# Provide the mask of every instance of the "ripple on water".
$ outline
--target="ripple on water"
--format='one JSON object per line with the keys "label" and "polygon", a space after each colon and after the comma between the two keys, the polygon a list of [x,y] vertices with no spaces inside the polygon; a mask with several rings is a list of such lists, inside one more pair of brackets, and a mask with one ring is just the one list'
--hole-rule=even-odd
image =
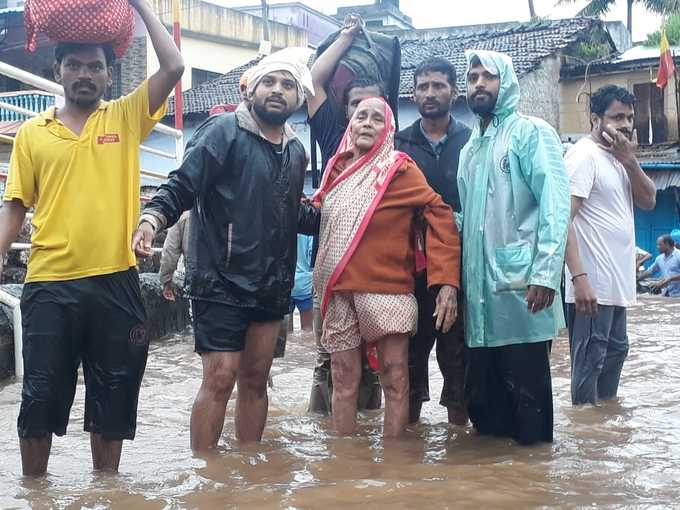
{"label": "ripple on water", "polygon": [[49,477],[41,480],[22,480],[19,476],[19,458],[15,427],[21,384],[11,380],[0,387],[0,494],[0,508],[131,508],[138,509],[185,508],[309,508],[388,504],[395,508],[487,507],[504,508],[599,505],[613,507],[674,507],[680,496],[680,392],[677,375],[680,371],[679,301],[645,297],[629,313],[631,352],[625,367],[619,400],[596,408],[570,406],[568,346],[564,337],[555,342],[552,359],[555,400],[555,444],[520,449],[509,441],[477,437],[472,430],[448,426],[445,409],[435,404],[442,384],[434,359],[431,364],[433,401],[423,407],[423,423],[410,428],[402,442],[386,442],[381,439],[381,412],[362,413],[357,436],[339,439],[331,433],[329,418],[305,414],[314,359],[314,341],[308,334],[289,337],[286,358],[273,364],[274,388],[270,393],[271,412],[262,444],[239,446],[233,439],[233,405],[228,411],[221,448],[208,457],[193,457],[188,445],[189,419],[193,398],[198,387],[201,368],[189,335],[178,336],[152,346],[140,400],[138,438],[125,446],[120,476],[93,475],[90,471],[88,440],[82,429],[83,397],[80,384],[68,436],[55,439]]}

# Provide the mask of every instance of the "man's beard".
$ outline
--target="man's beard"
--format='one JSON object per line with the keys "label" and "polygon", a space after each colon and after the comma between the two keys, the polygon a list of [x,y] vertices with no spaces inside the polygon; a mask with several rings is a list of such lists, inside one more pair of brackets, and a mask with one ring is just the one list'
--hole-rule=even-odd
{"label": "man's beard", "polygon": [[437,108],[434,110],[425,110],[424,103],[422,107],[419,107],[419,112],[421,117],[429,119],[436,119],[444,117],[448,117],[450,114],[450,110],[449,105],[445,106],[439,103],[436,103]]}
{"label": "man's beard", "polygon": [[73,102],[79,107],[83,109],[89,109],[93,107],[97,104],[98,104],[101,98],[86,99],[84,98],[74,98]]}
{"label": "man's beard", "polygon": [[293,112],[287,109],[280,111],[270,111],[266,109],[266,103],[253,102],[253,109],[259,118],[268,124],[275,126],[283,126]]}
{"label": "man's beard", "polygon": [[[633,136],[633,132],[628,130],[622,129],[617,129],[616,131],[622,134],[627,140],[632,141]],[[603,134],[606,132],[604,128],[604,122],[602,122],[599,126],[597,131],[598,131],[599,138],[606,141]]]}
{"label": "man's beard", "polygon": [[497,98],[493,98],[490,94],[483,93],[488,99],[486,101],[479,103],[473,99],[480,93],[476,93],[468,100],[468,104],[472,112],[478,115],[482,116],[486,116],[491,114],[494,110],[497,102]]}
{"label": "man's beard", "polygon": [[75,83],[71,88],[69,94],[67,94],[69,100],[80,108],[85,109],[89,109],[93,107],[99,103],[103,96],[103,94],[97,94],[97,91],[94,85],[90,86],[86,86],[92,91],[93,96],[89,97],[83,97],[78,94],[78,90],[82,84]]}

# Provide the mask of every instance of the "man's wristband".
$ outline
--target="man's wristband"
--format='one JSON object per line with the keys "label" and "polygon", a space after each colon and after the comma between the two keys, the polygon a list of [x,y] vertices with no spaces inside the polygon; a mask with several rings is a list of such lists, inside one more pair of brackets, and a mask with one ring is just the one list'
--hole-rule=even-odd
{"label": "man's wristband", "polygon": [[571,278],[571,282],[574,283],[575,280],[580,277],[587,276],[588,273],[584,273],[586,272],[575,275]]}

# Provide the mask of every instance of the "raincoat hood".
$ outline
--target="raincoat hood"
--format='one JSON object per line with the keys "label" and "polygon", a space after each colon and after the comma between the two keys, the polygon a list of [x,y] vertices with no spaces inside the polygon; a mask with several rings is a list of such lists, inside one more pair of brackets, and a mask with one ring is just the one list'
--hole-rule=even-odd
{"label": "raincoat hood", "polygon": [[513,66],[511,58],[507,55],[502,53],[484,50],[466,50],[465,53],[468,66],[467,72],[469,73],[472,60],[477,57],[485,69],[491,73],[500,77],[500,89],[496,104],[493,112],[496,117],[502,119],[515,112],[517,108],[520,98],[520,93],[519,82]]}

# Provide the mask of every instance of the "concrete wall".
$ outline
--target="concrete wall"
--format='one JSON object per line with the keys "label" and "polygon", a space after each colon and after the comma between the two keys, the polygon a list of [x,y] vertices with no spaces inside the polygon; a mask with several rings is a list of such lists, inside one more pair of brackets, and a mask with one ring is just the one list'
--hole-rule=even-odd
{"label": "concrete wall", "polygon": [[[582,78],[563,80],[560,85],[560,121],[563,137],[587,134],[590,130],[588,110],[588,96],[582,92],[588,93],[608,84],[614,84],[625,88],[632,92],[636,84],[650,83],[650,69],[642,69],[638,71],[630,71],[591,76],[587,85]],[[664,90],[664,110],[667,121],[668,136],[669,140],[677,139],[678,135],[675,96],[675,86],[672,80]],[[577,102],[577,97],[581,93],[580,102]],[[656,77],[656,69],[651,76]]]}
{"label": "concrete wall", "polygon": [[520,85],[521,97],[518,109],[521,113],[538,117],[548,122],[559,132],[561,127],[560,122],[560,94],[558,85],[560,74],[560,57],[551,57],[543,60],[541,66],[532,72],[520,77]]}
{"label": "concrete wall", "polygon": [[120,91],[114,86],[114,96],[125,95],[129,93],[136,88],[139,84],[143,82],[147,75],[147,48],[151,45],[147,41],[146,37],[135,37],[130,47],[123,58],[119,61],[119,80],[114,76],[114,85],[118,80],[120,85]]}
{"label": "concrete wall", "polygon": [[[273,4],[268,6],[269,19],[281,23],[298,27],[306,31],[308,35],[308,41],[310,45],[317,46],[331,33],[339,29],[341,25],[337,20],[308,8],[301,4],[285,4],[281,5]],[[257,5],[238,8],[238,10],[255,16],[261,16],[261,6]]]}
{"label": "concrete wall", "polygon": [[[184,331],[189,324],[189,304],[187,299],[179,296],[176,302],[170,302],[164,299],[161,294],[161,286],[157,274],[144,273],[140,275],[142,296],[147,314],[146,326],[148,339],[152,342],[160,340],[168,335]],[[14,374],[14,343],[11,316],[11,312],[8,308],[0,306],[0,380],[10,376]],[[2,288],[18,297],[21,292],[22,285],[7,285]]]}
{"label": "concrete wall", "polygon": [[[236,67],[243,65],[256,57],[258,53],[258,46],[245,46],[230,44],[226,41],[219,41],[208,39],[197,34],[184,34],[182,40],[182,52],[185,62],[185,70],[182,80],[183,91],[192,88],[192,69],[199,69],[224,74]],[[158,60],[149,42],[148,41],[147,63],[148,75],[153,74],[159,67]]]}

